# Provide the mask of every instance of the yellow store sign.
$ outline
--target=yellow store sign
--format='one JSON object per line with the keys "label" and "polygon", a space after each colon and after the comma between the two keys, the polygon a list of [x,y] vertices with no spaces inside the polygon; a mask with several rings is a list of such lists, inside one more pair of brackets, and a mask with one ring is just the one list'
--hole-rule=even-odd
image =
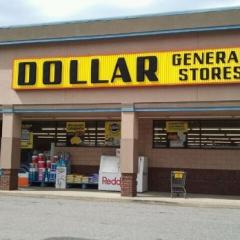
{"label": "yellow store sign", "polygon": [[66,125],[66,132],[70,133],[74,133],[78,132],[79,133],[83,133],[84,135],[85,129],[85,122],[67,122]]}
{"label": "yellow store sign", "polygon": [[32,149],[33,147],[33,133],[26,129],[22,129],[21,138],[21,149]]}
{"label": "yellow store sign", "polygon": [[188,131],[188,122],[180,121],[167,121],[166,124],[166,131],[171,133],[172,132],[183,132],[183,133]]}
{"label": "yellow store sign", "polygon": [[13,72],[13,80],[12,87],[16,90],[45,89],[56,89],[118,87],[139,87],[160,86],[183,85],[200,85],[240,83],[240,48],[226,48],[224,49],[214,49],[170,52],[158,52],[95,56],[86,56],[57,58],[23,59],[18,59],[14,61]]}
{"label": "yellow store sign", "polygon": [[121,133],[121,125],[120,121],[106,121],[105,124],[105,144],[108,145],[120,145]]}

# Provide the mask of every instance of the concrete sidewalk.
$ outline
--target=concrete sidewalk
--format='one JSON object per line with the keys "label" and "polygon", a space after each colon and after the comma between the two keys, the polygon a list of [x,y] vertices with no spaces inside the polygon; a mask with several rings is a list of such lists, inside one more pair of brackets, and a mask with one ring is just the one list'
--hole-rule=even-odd
{"label": "concrete sidewalk", "polygon": [[109,192],[94,190],[82,190],[76,189],[58,190],[50,188],[22,188],[15,191],[0,191],[0,196],[32,197],[41,198],[62,198],[84,200],[121,201],[131,201],[145,203],[165,204],[172,205],[188,206],[205,207],[213,207],[236,208],[240,208],[240,196],[228,196],[208,195],[188,194],[186,199],[181,197],[177,197],[171,198],[169,193],[151,192],[141,193],[137,195],[138,196],[133,198],[129,197],[121,197],[120,192]]}

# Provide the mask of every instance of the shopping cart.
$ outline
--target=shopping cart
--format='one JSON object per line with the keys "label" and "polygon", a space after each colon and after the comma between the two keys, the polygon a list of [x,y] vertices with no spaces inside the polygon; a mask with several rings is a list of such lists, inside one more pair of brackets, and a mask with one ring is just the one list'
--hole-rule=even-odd
{"label": "shopping cart", "polygon": [[186,197],[186,190],[185,186],[186,180],[186,172],[184,171],[172,171],[171,174],[171,196],[172,198],[174,193],[175,194],[178,196],[181,194],[183,194],[185,199]]}

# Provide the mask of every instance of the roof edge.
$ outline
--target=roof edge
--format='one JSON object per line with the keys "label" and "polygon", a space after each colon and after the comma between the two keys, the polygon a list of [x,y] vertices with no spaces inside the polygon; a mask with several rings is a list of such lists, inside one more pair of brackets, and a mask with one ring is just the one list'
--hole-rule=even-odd
{"label": "roof edge", "polygon": [[164,30],[144,32],[119,33],[115,34],[96,35],[74,36],[67,37],[51,38],[28,39],[24,39],[8,41],[0,41],[0,46],[24,45],[31,44],[57,43],[65,42],[84,41],[102,40],[115,39],[125,38],[142,37],[147,37],[165,35],[178,34],[185,33],[204,32],[217,31],[236,30],[240,30],[240,25],[228,25],[224,26],[216,26],[206,27],[192,28],[174,29]]}

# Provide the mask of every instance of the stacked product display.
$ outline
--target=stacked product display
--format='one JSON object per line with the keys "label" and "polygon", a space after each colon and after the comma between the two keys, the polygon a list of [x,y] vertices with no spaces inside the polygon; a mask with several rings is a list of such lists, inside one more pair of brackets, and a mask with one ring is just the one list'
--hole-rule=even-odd
{"label": "stacked product display", "polygon": [[84,175],[76,174],[71,174],[67,175],[67,184],[70,186],[74,184],[78,184],[81,185],[82,188],[87,188],[88,185],[97,185],[98,183],[98,179],[99,177],[97,173],[96,174],[92,174],[88,176]]}
{"label": "stacked product display", "polygon": [[70,157],[68,153],[61,153],[51,158],[47,155],[42,153],[37,154],[39,155],[33,155],[32,158],[32,163],[30,163],[29,176],[29,184],[32,185],[38,183],[39,183],[43,186],[48,183],[55,183],[56,181],[56,170],[58,166],[65,167],[66,167],[68,172],[70,172]]}
{"label": "stacked product display", "polygon": [[41,153],[32,156],[32,162],[30,163],[29,176],[29,185],[38,185],[43,186],[52,185],[59,189],[65,189],[63,188],[74,186],[84,188],[97,186],[99,177],[97,173],[89,175],[75,174],[71,174],[70,163],[70,154],[65,152],[61,152],[51,158],[48,154]]}

